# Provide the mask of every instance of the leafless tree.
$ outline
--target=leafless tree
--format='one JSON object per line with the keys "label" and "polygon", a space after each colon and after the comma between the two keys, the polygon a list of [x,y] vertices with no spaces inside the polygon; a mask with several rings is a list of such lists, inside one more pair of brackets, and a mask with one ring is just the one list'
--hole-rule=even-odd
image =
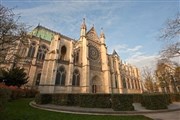
{"label": "leafless tree", "polygon": [[[168,93],[170,93],[170,87],[174,87],[175,90],[175,85],[173,85],[175,81],[174,80],[175,76],[174,71],[175,73],[175,69],[176,65],[175,67],[172,63],[165,63],[162,61],[158,61],[156,71],[156,75],[159,85],[160,89],[161,87],[163,91]],[[166,88],[166,91],[165,90]]]}
{"label": "leafless tree", "polygon": [[165,44],[166,42],[164,49],[160,51],[161,57],[161,58],[166,59],[174,58],[175,57],[179,57],[180,55],[180,13],[178,13],[174,19],[171,19],[166,22],[166,26],[162,29],[160,37],[160,41],[161,39]]}
{"label": "leafless tree", "polygon": [[142,78],[143,76],[144,86],[147,91],[147,92],[151,93],[159,91],[157,90],[157,86],[154,75],[151,69],[147,67],[146,67],[143,69]]}
{"label": "leafless tree", "polygon": [[28,29],[26,25],[18,22],[20,17],[20,16],[13,13],[13,9],[10,9],[0,4],[0,64],[10,61],[12,61],[12,59],[20,57],[20,55],[18,53],[20,50],[18,46],[18,45],[23,44],[23,45],[27,45],[27,29]]}

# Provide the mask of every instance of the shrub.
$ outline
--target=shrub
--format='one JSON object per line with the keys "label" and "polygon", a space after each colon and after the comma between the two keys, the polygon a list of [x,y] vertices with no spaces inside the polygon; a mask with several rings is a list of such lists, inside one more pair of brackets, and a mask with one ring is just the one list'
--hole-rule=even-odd
{"label": "shrub", "polygon": [[79,103],[80,101],[79,106],[82,107],[86,107],[93,108],[94,101],[95,102],[96,102],[94,98],[93,100],[92,94],[82,94],[80,95],[80,99]]}
{"label": "shrub", "polygon": [[82,107],[97,108],[111,108],[111,106],[110,95],[108,94],[81,94],[80,97],[80,101],[79,105]]}
{"label": "shrub", "polygon": [[180,102],[180,94],[178,93],[174,94],[169,94],[170,96],[171,102]]}
{"label": "shrub", "polygon": [[6,85],[1,83],[0,86],[0,88],[9,89],[7,90],[11,91],[11,93],[10,97],[12,100],[15,99],[21,98],[25,96],[25,94],[24,90],[19,88],[16,86],[6,86]]}
{"label": "shrub", "polygon": [[179,94],[113,94],[115,95],[107,94],[67,94],[63,93],[65,94],[38,94],[35,99],[36,103],[39,104],[44,104],[51,103],[59,105],[72,106],[76,106],[94,108],[111,108],[116,111],[130,111],[134,110],[134,108],[132,104],[134,102],[139,102],[145,107],[148,109],[156,110],[157,109],[166,109],[168,104],[170,104],[172,98],[175,99],[179,99]]}
{"label": "shrub", "polygon": [[167,95],[161,94],[145,94],[147,95],[143,95],[143,99],[142,104],[146,109],[156,110],[161,109],[166,109],[168,104],[169,104],[169,97]]}
{"label": "shrub", "polygon": [[0,88],[0,111],[2,111],[5,107],[6,103],[10,100],[11,92],[11,90],[4,88]]}
{"label": "shrub", "polygon": [[133,96],[133,103],[141,103],[142,99],[142,94],[128,94]]}
{"label": "shrub", "polygon": [[25,91],[22,89],[18,88],[14,86],[10,86],[9,89],[10,90],[12,91],[11,98],[13,100],[20,98],[26,97],[25,96]]}
{"label": "shrub", "polygon": [[132,104],[133,102],[133,96],[132,95],[124,94],[116,94],[112,96],[112,109],[116,111],[130,111],[134,110],[134,108]]}
{"label": "shrub", "polygon": [[80,99],[80,95],[78,94],[68,94],[68,98],[67,105],[72,106],[78,106],[79,104]]}
{"label": "shrub", "polygon": [[26,99],[27,98],[34,98],[36,95],[37,94],[40,92],[34,89],[24,89]]}
{"label": "shrub", "polygon": [[9,86],[17,86],[19,88],[23,85],[27,83],[28,81],[28,77],[26,73],[24,68],[16,67],[15,67],[11,69],[3,69],[1,70],[2,74],[1,79],[3,79],[6,85]]}
{"label": "shrub", "polygon": [[52,94],[52,102],[53,104],[62,105],[68,105],[68,94]]}
{"label": "shrub", "polygon": [[35,98],[35,102],[38,104],[47,104],[52,102],[52,94],[37,94]]}

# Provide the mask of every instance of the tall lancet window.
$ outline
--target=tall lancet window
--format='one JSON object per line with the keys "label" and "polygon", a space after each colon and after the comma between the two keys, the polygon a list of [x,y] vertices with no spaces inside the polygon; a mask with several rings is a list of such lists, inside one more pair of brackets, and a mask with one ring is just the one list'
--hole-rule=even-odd
{"label": "tall lancet window", "polygon": [[79,62],[79,51],[75,51],[77,52],[74,52],[74,64],[78,64]]}
{"label": "tall lancet window", "polygon": [[115,75],[115,88],[118,88],[118,76],[116,72]]}
{"label": "tall lancet window", "polygon": [[127,80],[127,88],[130,89],[130,82],[128,77]]}
{"label": "tall lancet window", "polygon": [[32,42],[29,49],[27,57],[32,58],[34,57],[35,50],[36,44],[35,42]]}
{"label": "tall lancet window", "polygon": [[37,55],[37,60],[44,60],[45,58],[45,56],[48,50],[46,46],[44,45],[43,45],[39,46],[39,47]]}
{"label": "tall lancet window", "polygon": [[80,75],[79,70],[75,69],[73,73],[73,78],[72,85],[75,86],[79,86],[80,84]]}
{"label": "tall lancet window", "polygon": [[60,66],[57,71],[56,76],[56,78],[55,85],[59,85],[64,86],[65,85],[66,73],[65,68],[62,66]]}
{"label": "tall lancet window", "polygon": [[62,46],[61,49],[61,53],[60,60],[65,60],[65,56],[67,51],[67,48],[64,46]]}
{"label": "tall lancet window", "polygon": [[122,77],[123,85],[124,88],[127,88],[126,83],[126,79],[123,75]]}

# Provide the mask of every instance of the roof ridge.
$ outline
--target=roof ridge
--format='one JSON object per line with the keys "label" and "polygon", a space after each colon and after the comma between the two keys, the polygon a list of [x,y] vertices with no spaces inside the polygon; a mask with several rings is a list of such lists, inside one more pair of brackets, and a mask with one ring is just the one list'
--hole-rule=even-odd
{"label": "roof ridge", "polygon": [[36,28],[40,27],[47,30],[57,34],[61,34],[60,33],[52,30],[44,26],[40,25],[39,24]]}
{"label": "roof ridge", "polygon": [[64,37],[68,39],[75,40],[71,38],[58,32],[52,30],[44,26],[40,25],[39,24],[36,28],[40,27],[41,28],[45,29],[56,34],[60,34],[59,35]]}

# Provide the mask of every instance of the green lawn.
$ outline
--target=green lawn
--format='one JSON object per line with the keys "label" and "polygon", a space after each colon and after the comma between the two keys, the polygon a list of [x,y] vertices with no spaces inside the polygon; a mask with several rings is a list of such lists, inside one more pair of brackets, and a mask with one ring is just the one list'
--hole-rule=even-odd
{"label": "green lawn", "polygon": [[85,115],[69,114],[56,112],[52,112],[43,110],[36,109],[29,106],[29,102],[33,100],[31,99],[20,99],[8,103],[6,107],[5,111],[1,112],[0,115],[0,120],[153,120],[141,115],[129,116],[103,116],[89,115]]}

